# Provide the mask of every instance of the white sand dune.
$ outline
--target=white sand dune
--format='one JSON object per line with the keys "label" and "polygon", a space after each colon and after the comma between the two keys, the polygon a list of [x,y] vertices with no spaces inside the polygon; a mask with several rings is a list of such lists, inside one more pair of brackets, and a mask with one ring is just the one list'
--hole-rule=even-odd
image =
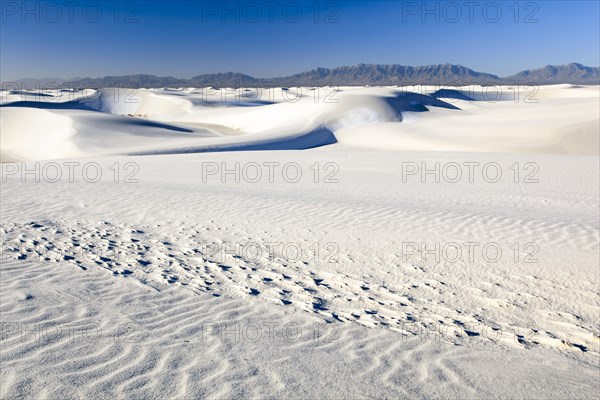
{"label": "white sand dune", "polygon": [[65,116],[43,109],[34,108],[30,109],[24,108],[8,108],[2,110],[0,116],[0,128],[2,132],[1,141],[2,153],[16,153],[20,159],[47,159],[80,156],[80,152],[71,140],[76,132],[73,126],[73,120]]}
{"label": "white sand dune", "polygon": [[[308,88],[292,88],[288,91],[256,90],[250,94],[242,90],[161,90],[107,89],[66,94],[57,92],[33,101],[23,94],[12,92],[3,96],[6,100],[1,109],[2,153],[29,160],[116,154],[120,153],[153,154],[251,149],[304,149],[338,142],[352,146],[379,149],[453,151],[522,152],[598,155],[599,95],[597,86],[573,88],[569,85],[555,85],[517,93],[514,87],[490,89],[478,87],[412,91],[416,88],[342,88],[338,91],[321,89],[318,94]],[[32,148],[31,140],[44,143],[43,150]],[[26,101],[15,101],[19,94]]]}
{"label": "white sand dune", "polygon": [[[600,235],[599,88],[558,85],[539,88],[538,103],[471,101],[469,89],[341,88],[339,92],[323,90],[315,103],[314,92],[304,87],[298,102],[282,101],[283,89],[259,101],[249,92],[229,90],[226,95],[190,88],[130,91],[113,105],[109,91],[52,94],[53,102],[15,100],[22,94],[10,93],[0,109],[2,162],[1,169],[0,213],[3,262],[0,267],[0,398],[492,398],[595,399],[600,388],[599,269]],[[437,165],[477,165],[472,182],[465,174],[458,182],[422,176]],[[427,249],[477,243],[474,259],[427,256]],[[75,162],[75,179],[47,180],[31,179],[32,171],[46,171]],[[503,172],[493,182],[482,175],[482,166],[492,163]],[[88,164],[103,172],[93,183],[81,171]],[[480,248],[491,245],[502,250],[499,258],[491,261]],[[247,94],[251,101],[235,98],[235,93]],[[421,171],[407,176],[407,165]],[[332,92],[337,102],[323,102]],[[133,95],[139,102],[123,103]]]}
{"label": "white sand dune", "polygon": [[[481,90],[473,89],[459,93],[479,93],[479,101],[471,101],[441,98],[460,108],[460,111],[432,107],[428,113],[407,113],[402,124],[396,124],[386,121],[374,126],[361,125],[335,131],[338,142],[353,146],[380,149],[454,151],[516,152],[535,153],[576,154],[599,155],[600,120],[599,116],[600,98],[598,86],[572,89],[563,85],[540,87],[534,98],[526,99],[537,103],[524,103],[525,98],[522,94],[519,102],[513,101],[514,95],[497,102],[481,101]],[[505,88],[505,92],[513,93]]]}

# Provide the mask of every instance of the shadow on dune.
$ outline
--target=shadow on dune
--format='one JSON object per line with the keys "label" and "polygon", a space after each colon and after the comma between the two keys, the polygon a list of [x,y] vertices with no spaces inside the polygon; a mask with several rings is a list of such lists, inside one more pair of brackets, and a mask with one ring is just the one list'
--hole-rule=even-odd
{"label": "shadow on dune", "polygon": [[441,89],[432,93],[431,96],[437,99],[440,98],[448,98],[460,100],[471,101],[475,101],[475,98],[467,95],[462,91],[457,90],[453,89]]}
{"label": "shadow on dune", "polygon": [[302,150],[314,148],[337,143],[337,140],[333,132],[326,128],[321,127],[311,131],[297,136],[250,141],[243,143],[235,143],[211,146],[205,146],[189,147],[166,149],[159,149],[125,153],[125,155],[156,155],[179,154],[234,151],[258,151],[281,150]]}
{"label": "shadow on dune", "polygon": [[459,110],[460,108],[439,99],[434,96],[425,95],[412,92],[403,92],[396,95],[398,96],[385,98],[386,102],[399,113],[406,112],[422,112],[429,111],[427,107],[428,106]]}
{"label": "shadow on dune", "polygon": [[[82,101],[78,100],[57,103],[38,101],[26,101],[9,103],[0,105],[0,107],[11,107],[32,108],[46,110],[74,110],[93,111],[105,115],[112,115],[89,106]],[[99,123],[105,125],[134,125],[139,127],[160,128],[178,132],[193,133],[194,130],[173,125],[140,118],[128,117],[112,114],[115,120],[107,119],[98,120]]]}
{"label": "shadow on dune", "polygon": [[473,102],[489,102],[514,101],[515,97],[515,92],[509,88],[504,88],[496,86],[484,86],[482,87],[458,90],[456,89],[441,89],[431,93],[431,96],[437,99],[442,98]]}
{"label": "shadow on dune", "polygon": [[8,94],[11,95],[17,95],[34,97],[48,97],[53,98],[54,96],[50,94],[35,92],[31,92],[20,90],[16,90],[18,91],[12,91]]}
{"label": "shadow on dune", "polygon": [[[177,132],[194,133],[194,130],[169,124],[139,118],[131,117],[125,117],[117,116],[117,118],[101,121],[102,124],[108,127],[110,124],[115,125],[115,127],[120,127],[129,125],[130,126],[153,128],[160,128]],[[140,135],[144,135],[136,132],[132,134]],[[149,136],[156,136],[151,134],[146,135]]]}
{"label": "shadow on dune", "polygon": [[79,100],[74,100],[72,101],[63,102],[41,101],[23,101],[13,102],[5,104],[0,104],[0,108],[5,107],[13,107],[34,108],[38,109],[59,110],[77,110],[94,111],[98,111],[98,110],[85,104]]}
{"label": "shadow on dune", "polygon": [[213,100],[201,99],[189,98],[185,99],[189,101],[195,106],[218,107],[257,107],[271,105],[276,103],[271,101],[261,100],[227,101]]}

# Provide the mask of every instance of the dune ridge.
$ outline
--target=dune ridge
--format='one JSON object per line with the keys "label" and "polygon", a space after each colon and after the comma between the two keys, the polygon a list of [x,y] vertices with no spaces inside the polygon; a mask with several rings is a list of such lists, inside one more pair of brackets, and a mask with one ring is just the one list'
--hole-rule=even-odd
{"label": "dune ridge", "polygon": [[[406,150],[513,152],[598,155],[599,99],[597,86],[573,88],[570,84],[537,88],[529,93],[518,93],[518,87],[505,87],[502,92],[490,93],[488,89],[477,87],[415,91],[415,87],[343,88],[316,93],[309,88],[277,89],[266,102],[258,89],[187,90],[109,89],[71,93],[57,92],[41,101],[18,101],[18,92],[5,93],[0,115],[3,137],[0,147],[5,158],[33,160],[118,154],[160,154],[239,150],[303,149],[338,143],[355,147]],[[33,142],[44,143],[44,146],[31,146]]]}

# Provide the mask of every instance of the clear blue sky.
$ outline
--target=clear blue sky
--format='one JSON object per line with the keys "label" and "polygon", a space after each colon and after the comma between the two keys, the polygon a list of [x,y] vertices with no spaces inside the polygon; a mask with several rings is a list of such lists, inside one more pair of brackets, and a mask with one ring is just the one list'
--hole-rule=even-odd
{"label": "clear blue sky", "polygon": [[546,65],[578,62],[592,66],[600,66],[600,1],[497,1],[473,0],[480,5],[470,7],[467,0],[445,1],[259,1],[91,1],[82,0],[67,1],[3,1],[0,40],[0,77],[3,82],[26,77],[36,78],[51,77],[70,78],[145,73],[186,78],[203,73],[236,71],[259,77],[282,76],[315,68],[369,63],[415,65],[446,63],[460,64],[476,70],[506,76],[522,70]]}

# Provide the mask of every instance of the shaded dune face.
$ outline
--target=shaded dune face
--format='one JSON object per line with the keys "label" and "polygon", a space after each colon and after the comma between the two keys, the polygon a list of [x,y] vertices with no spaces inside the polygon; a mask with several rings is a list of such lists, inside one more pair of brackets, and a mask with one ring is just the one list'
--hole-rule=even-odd
{"label": "shaded dune face", "polygon": [[459,108],[444,101],[435,98],[431,96],[407,91],[403,91],[389,96],[375,95],[364,95],[352,94],[341,97],[336,105],[330,110],[326,111],[322,117],[325,125],[329,126],[335,131],[342,128],[388,122],[402,122],[404,113],[411,112],[424,112],[429,111],[429,107],[437,107],[458,110]]}
{"label": "shaded dune face", "polygon": [[346,145],[387,150],[421,150],[598,154],[598,86],[553,85],[535,89],[529,93],[519,93],[522,88],[509,86],[446,88],[408,87],[236,89],[226,88],[135,89],[109,88],[99,90],[27,92],[17,91],[3,93],[1,151],[3,160],[31,160],[117,154],[164,154],[248,150],[282,150],[305,149],[338,143]]}

